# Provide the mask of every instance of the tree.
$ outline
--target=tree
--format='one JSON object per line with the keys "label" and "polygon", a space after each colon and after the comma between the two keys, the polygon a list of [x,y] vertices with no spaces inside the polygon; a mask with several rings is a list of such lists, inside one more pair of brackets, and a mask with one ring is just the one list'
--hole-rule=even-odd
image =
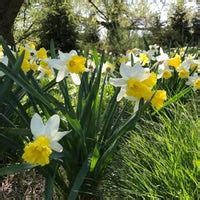
{"label": "tree", "polygon": [[193,17],[192,22],[192,31],[193,41],[194,45],[198,45],[200,42],[200,16],[197,12],[196,15]]}
{"label": "tree", "polygon": [[25,0],[1,0],[0,5],[0,35],[2,35],[12,47],[13,46],[15,45],[13,34],[13,27],[15,19],[24,1]]}
{"label": "tree", "polygon": [[39,35],[38,35],[40,42],[39,46],[41,47],[42,46],[48,49],[49,49],[50,44],[50,40],[53,39],[55,43],[56,47],[63,51],[69,51],[76,48],[76,43],[77,33],[75,29],[76,28],[75,24],[71,18],[69,17],[72,16],[72,15],[70,7],[70,3],[69,1],[57,0],[49,0],[45,2],[44,9],[43,9],[45,14],[43,18],[40,22],[41,26],[39,30]]}

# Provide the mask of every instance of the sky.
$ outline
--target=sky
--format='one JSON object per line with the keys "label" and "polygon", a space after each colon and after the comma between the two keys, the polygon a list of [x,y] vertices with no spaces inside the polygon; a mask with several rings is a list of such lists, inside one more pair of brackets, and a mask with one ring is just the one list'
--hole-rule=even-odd
{"label": "sky", "polygon": [[[169,8],[172,3],[176,3],[178,1],[176,0],[146,0],[150,5],[150,9],[155,12],[162,13],[161,16],[161,21],[166,21],[167,19],[167,15]],[[197,6],[195,2],[195,0],[185,0],[185,6],[188,8],[192,8],[193,11],[197,10]],[[135,3],[140,2],[140,0],[127,0],[131,3]]]}

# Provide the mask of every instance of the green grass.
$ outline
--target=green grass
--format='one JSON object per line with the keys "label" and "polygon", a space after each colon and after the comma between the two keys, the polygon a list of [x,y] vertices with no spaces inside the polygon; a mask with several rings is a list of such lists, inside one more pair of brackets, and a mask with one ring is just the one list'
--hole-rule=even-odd
{"label": "green grass", "polygon": [[195,161],[200,158],[200,120],[198,116],[198,103],[193,100],[186,105],[179,105],[175,107],[171,106],[167,112],[162,112],[158,118],[153,120],[145,121],[139,126],[138,126],[136,131],[131,133],[129,137],[122,142],[121,149],[116,156],[109,177],[111,181],[105,186],[109,187],[108,193],[112,195],[112,199],[168,199],[195,200],[200,199],[200,194],[198,194],[198,190],[200,190],[200,171],[195,164]]}

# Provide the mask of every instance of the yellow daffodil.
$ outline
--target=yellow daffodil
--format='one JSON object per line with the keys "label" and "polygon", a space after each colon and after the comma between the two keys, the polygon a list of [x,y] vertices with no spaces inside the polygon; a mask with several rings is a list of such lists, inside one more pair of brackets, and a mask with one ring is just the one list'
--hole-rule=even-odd
{"label": "yellow daffodil", "polygon": [[162,108],[165,100],[167,99],[167,94],[165,90],[157,90],[153,96],[153,99],[152,97],[151,102],[152,106],[158,110]]}
{"label": "yellow daffodil", "polygon": [[141,64],[144,65],[148,64],[150,61],[150,60],[147,54],[145,53],[140,53],[139,55],[139,59]]}
{"label": "yellow daffodil", "polygon": [[194,90],[199,90],[200,88],[200,76],[196,73],[195,72],[192,76],[188,77],[188,81],[185,83],[188,85],[194,86],[193,87]]}
{"label": "yellow daffodil", "polygon": [[168,61],[168,65],[174,67],[176,69],[178,69],[180,67],[181,63],[181,56],[177,54],[174,56],[174,57],[169,59]]}
{"label": "yellow daffodil", "polygon": [[81,81],[80,80],[79,74],[84,72],[87,71],[86,66],[85,68],[86,59],[85,57],[77,55],[76,51],[73,50],[69,53],[64,53],[60,51],[59,52],[59,59],[50,59],[47,61],[49,66],[58,70],[58,72],[56,80],[58,82],[62,80],[63,80],[69,73],[73,81],[76,85],[80,85]]}
{"label": "yellow daffodil", "polygon": [[31,120],[31,131],[34,137],[32,142],[30,142],[25,146],[24,151],[22,158],[28,163],[34,165],[39,165],[43,166],[47,164],[49,164],[50,160],[49,158],[53,150],[58,152],[62,152],[63,148],[58,142],[63,137],[70,131],[60,132],[58,131],[60,122],[60,118],[58,115],[54,115],[50,117],[46,124],[47,125],[44,125],[41,117],[36,113]]}
{"label": "yellow daffodil", "polygon": [[125,65],[126,64],[121,64],[120,69],[120,73],[122,77],[123,78],[111,78],[110,81],[111,84],[117,87],[121,87],[121,89],[117,97],[117,101],[119,101],[124,97],[125,97],[130,100],[135,101],[135,108],[134,110],[136,111],[138,107],[140,99],[142,98],[145,100],[149,100],[153,94],[152,89],[155,84],[156,84],[157,80],[157,78],[155,74],[150,72],[148,69],[145,69],[139,64],[134,65],[133,67]]}

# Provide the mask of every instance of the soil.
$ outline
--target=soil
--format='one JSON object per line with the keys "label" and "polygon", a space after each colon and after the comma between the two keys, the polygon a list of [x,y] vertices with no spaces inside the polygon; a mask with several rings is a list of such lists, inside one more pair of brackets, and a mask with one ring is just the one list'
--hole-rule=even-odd
{"label": "soil", "polygon": [[0,199],[3,200],[41,200],[45,199],[43,197],[45,181],[43,177],[39,175],[34,169],[29,171],[21,173],[0,178]]}

